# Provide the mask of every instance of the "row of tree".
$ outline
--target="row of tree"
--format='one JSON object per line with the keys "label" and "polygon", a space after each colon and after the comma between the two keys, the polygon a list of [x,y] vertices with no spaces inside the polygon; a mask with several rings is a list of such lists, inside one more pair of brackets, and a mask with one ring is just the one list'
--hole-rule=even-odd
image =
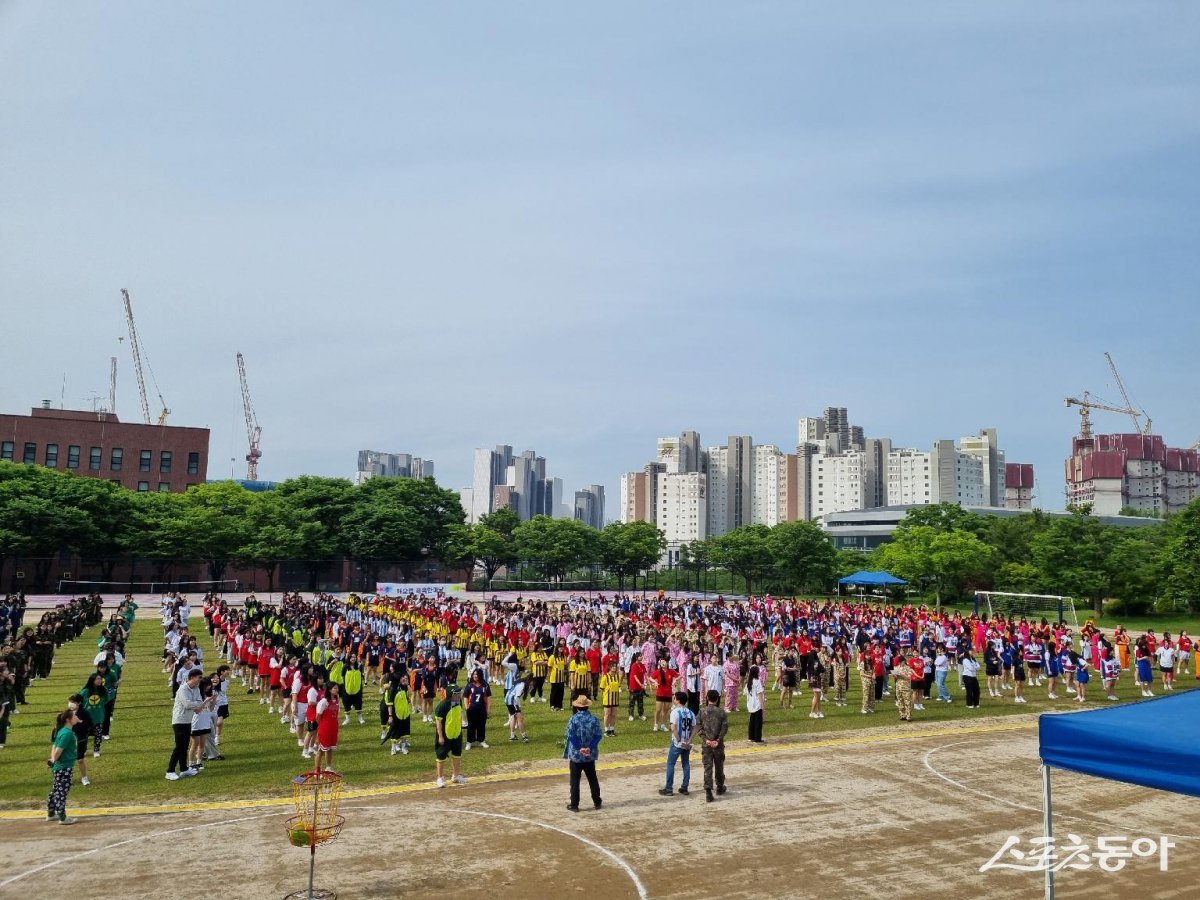
{"label": "row of tree", "polygon": [[[0,461],[0,567],[10,558],[29,561],[37,585],[45,585],[51,563],[61,553],[73,554],[111,580],[115,565],[131,559],[148,560],[164,582],[178,563],[206,563],[213,579],[222,579],[230,564],[260,569],[272,584],[282,561],[304,561],[314,585],[320,569],[341,558],[354,559],[374,581],[383,565],[396,565],[413,577],[432,562],[474,573],[489,585],[501,571],[530,580],[558,582],[607,574],[620,590],[658,564],[666,548],[662,533],[649,522],[613,523],[598,532],[576,521],[539,516],[523,523],[507,508],[468,525],[457,495],[427,480],[376,478],[357,486],[344,479],[304,476],[284,482],[272,491],[251,492],[232,482],[199,485],[182,494],[132,492],[107,481]],[[748,526],[681,548],[676,565],[690,577],[722,570],[740,578],[747,591],[831,592],[838,577],[860,568],[887,569],[940,600],[960,599],[976,589],[1066,595],[1089,601],[1098,612],[1106,600],[1118,598],[1131,613],[1160,601],[1200,610],[1200,501],[1164,521],[1137,528],[1110,526],[1088,515],[1050,516],[1038,511],[1013,517],[980,516],[948,503],[911,510],[891,541],[868,553],[835,550],[819,526],[806,522]]]}

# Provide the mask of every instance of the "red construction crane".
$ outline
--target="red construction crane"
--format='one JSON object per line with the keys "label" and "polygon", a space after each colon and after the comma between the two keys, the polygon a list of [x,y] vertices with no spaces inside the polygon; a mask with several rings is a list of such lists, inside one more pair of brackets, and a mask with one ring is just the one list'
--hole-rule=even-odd
{"label": "red construction crane", "polygon": [[247,464],[247,481],[256,481],[258,476],[257,470],[258,462],[262,455],[260,449],[261,429],[258,424],[249,391],[243,354],[239,352],[237,356],[237,361],[249,448],[246,458]]}

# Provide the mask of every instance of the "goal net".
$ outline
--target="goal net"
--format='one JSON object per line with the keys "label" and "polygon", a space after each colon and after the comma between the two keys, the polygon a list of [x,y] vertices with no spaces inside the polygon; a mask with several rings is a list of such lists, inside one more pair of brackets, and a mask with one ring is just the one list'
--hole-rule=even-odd
{"label": "goal net", "polygon": [[1000,613],[1007,617],[1044,618],[1054,621],[1063,621],[1077,629],[1079,625],[1074,601],[1070,596],[1029,594],[1021,593],[976,591],[975,596],[976,613],[986,611],[990,618]]}
{"label": "goal net", "polygon": [[58,593],[73,595],[95,594],[110,595],[141,594],[162,595],[172,591],[184,594],[206,594],[211,592],[220,594],[239,590],[240,584],[236,579],[200,581],[150,581],[146,582],[114,581],[97,581],[64,579],[58,582]]}

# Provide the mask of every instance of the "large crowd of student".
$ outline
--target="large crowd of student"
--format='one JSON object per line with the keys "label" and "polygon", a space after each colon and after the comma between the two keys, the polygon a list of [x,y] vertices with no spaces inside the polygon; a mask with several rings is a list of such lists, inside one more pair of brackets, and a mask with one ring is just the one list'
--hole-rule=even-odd
{"label": "large crowd of student", "polygon": [[[1116,685],[1128,672],[1141,696],[1153,696],[1156,683],[1169,692],[1179,677],[1200,679],[1200,659],[1188,634],[1103,632],[1088,621],[1078,631],[1060,622],[844,600],[756,599],[706,602],[620,596],[476,603],[441,594],[394,597],[293,593],[270,605],[251,597],[238,607],[210,594],[200,610],[216,661],[206,667],[189,599],[171,594],[162,598],[163,670],[170,688],[174,742],[166,778],[193,777],[218,759],[232,691],[254,698],[315,769],[332,771],[342,727],[366,723],[364,695],[372,686],[372,706],[377,697],[381,747],[393,754],[410,753],[417,715],[435,750],[438,786],[450,780],[464,784],[459,757],[472,748],[487,750],[493,695],[503,699],[509,741],[529,743],[524,707],[541,702],[570,720],[563,745],[573,774],[572,808],[578,808],[580,774],[593,778],[598,741],[628,726],[670,733],[665,793],[671,793],[675,760],[682,754],[686,792],[691,732],[720,735],[705,747],[707,793],[713,799],[708,757],[723,745],[727,713],[747,712],[747,740],[762,743],[764,719],[771,706],[791,708],[808,690],[810,717],[823,718],[825,705],[847,706],[853,672],[861,684],[861,714],[873,714],[884,697],[893,697],[900,719],[908,722],[930,702],[956,703],[960,694],[968,710],[999,703],[1025,703],[1030,689],[1044,689],[1047,700],[1117,700]],[[109,739],[137,604],[128,596],[98,636],[93,671],[57,718],[48,766],[54,771],[47,818],[70,824],[66,806],[75,768],[88,786],[88,745],[94,763]],[[32,680],[49,676],[56,648],[103,621],[99,597],[79,598],[46,613],[37,625],[21,627],[22,598],[11,596],[1,610],[7,636],[0,652],[0,743]],[[602,707],[602,721],[590,718],[591,705]],[[1101,690],[1088,697],[1093,679]]]}
{"label": "large crowd of student", "polygon": [[[197,738],[207,737],[207,758],[217,758],[230,689],[245,690],[296,740],[300,755],[331,771],[341,728],[364,717],[364,691],[377,685],[382,743],[394,754],[410,752],[415,717],[440,735],[445,703],[461,704],[463,750],[486,749],[493,693],[503,696],[509,740],[528,742],[523,706],[540,703],[565,714],[579,695],[602,707],[603,735],[615,735],[621,719],[668,732],[676,692],[696,715],[706,693],[716,691],[726,712],[747,711],[747,740],[762,743],[764,716],[772,705],[790,708],[808,690],[811,718],[823,718],[825,704],[847,705],[852,672],[861,684],[861,713],[872,714],[884,697],[893,697],[901,720],[908,721],[929,702],[963,703],[972,710],[990,703],[1026,703],[1030,689],[1044,689],[1047,699],[1089,702],[1088,686],[1095,678],[1105,699],[1116,700],[1116,683],[1129,670],[1140,693],[1149,696],[1157,679],[1167,691],[1193,662],[1191,637],[1150,631],[1133,640],[1123,627],[1108,636],[1088,622],[1076,632],[1064,623],[843,600],[752,599],[708,602],[617,596],[576,597],[564,602],[529,601],[472,603],[447,595],[394,597],[284,594],[279,604],[262,604],[252,597],[240,609],[213,595],[204,600],[202,615],[222,665],[190,689],[187,673],[199,670],[204,658],[179,611],[186,601],[168,600],[165,667],[175,673],[178,778],[201,770],[206,754]],[[186,728],[193,751],[182,751]],[[180,687],[190,691],[181,706]]]}

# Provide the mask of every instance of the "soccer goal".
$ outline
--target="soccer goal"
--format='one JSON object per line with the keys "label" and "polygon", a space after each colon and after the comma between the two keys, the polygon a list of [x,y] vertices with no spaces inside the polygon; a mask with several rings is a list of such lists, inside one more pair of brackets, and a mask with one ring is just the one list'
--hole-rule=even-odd
{"label": "soccer goal", "polygon": [[172,591],[184,594],[206,594],[210,592],[221,594],[238,590],[239,582],[235,579],[200,581],[177,581],[173,582],[161,581],[138,582],[122,581],[96,581],[63,579],[58,582],[58,594],[79,595],[91,594],[112,595],[139,594],[162,595]]}
{"label": "soccer goal", "polygon": [[990,618],[997,614],[1003,614],[1007,617],[1020,616],[1027,618],[1054,617],[1056,621],[1063,621],[1075,628],[1079,626],[1074,600],[1070,596],[999,592],[975,591],[975,610],[977,614],[986,611]]}

